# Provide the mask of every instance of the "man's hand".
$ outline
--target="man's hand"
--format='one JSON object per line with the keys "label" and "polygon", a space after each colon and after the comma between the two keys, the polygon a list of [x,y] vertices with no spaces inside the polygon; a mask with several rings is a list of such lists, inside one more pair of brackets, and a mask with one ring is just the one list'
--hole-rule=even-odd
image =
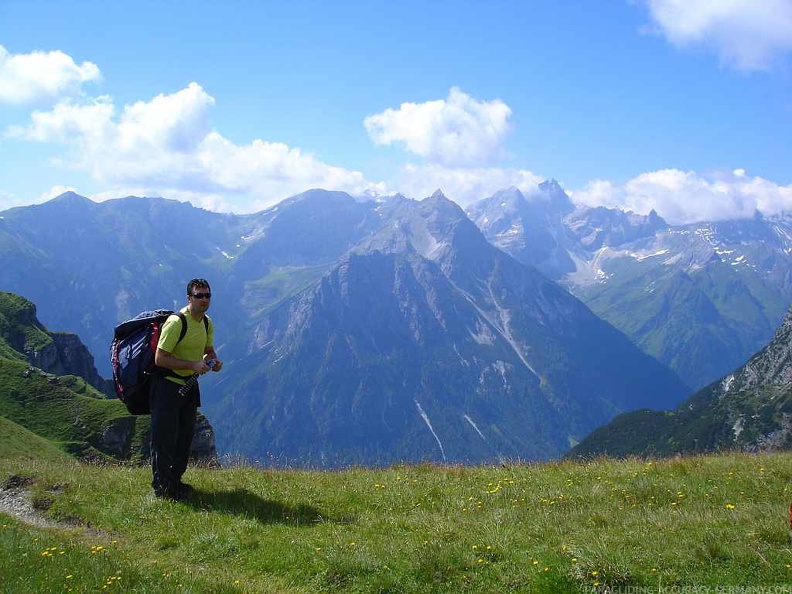
{"label": "man's hand", "polygon": [[208,349],[204,357],[204,361],[212,361],[213,363],[210,369],[216,372],[220,371],[224,363],[218,358],[217,359],[216,353],[213,348]]}
{"label": "man's hand", "polygon": [[207,365],[205,360],[201,360],[193,363],[191,367],[192,371],[198,375],[202,375],[209,371],[210,367]]}

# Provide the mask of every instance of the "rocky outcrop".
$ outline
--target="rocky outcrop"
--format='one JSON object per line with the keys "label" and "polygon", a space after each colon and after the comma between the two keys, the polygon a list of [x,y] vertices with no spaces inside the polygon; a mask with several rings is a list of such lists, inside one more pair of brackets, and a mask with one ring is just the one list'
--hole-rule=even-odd
{"label": "rocky outcrop", "polygon": [[113,396],[112,383],[98,375],[94,362],[94,358],[76,334],[60,332],[58,333],[48,333],[53,341],[37,349],[28,346],[25,350],[29,363],[34,366],[57,375],[75,375],[81,377],[98,390],[108,396]]}
{"label": "rocky outcrop", "polygon": [[191,461],[198,464],[213,466],[218,464],[217,449],[216,449],[214,429],[205,416],[199,412],[196,424],[190,457]]}
{"label": "rocky outcrop", "polygon": [[[214,430],[206,417],[200,412],[198,412],[193,440],[190,453],[190,462],[202,466],[219,466]],[[148,460],[150,456],[150,443],[148,431],[145,431],[139,453],[140,458]],[[119,432],[115,434],[114,438],[122,438],[120,427]]]}
{"label": "rocky outcrop", "polygon": [[125,417],[110,425],[105,428],[101,436],[102,446],[101,450],[118,459],[126,459],[130,458],[132,447],[133,438],[135,433],[135,423],[133,418]]}
{"label": "rocky outcrop", "polygon": [[721,384],[723,393],[741,391],[752,390],[764,385],[787,386],[792,382],[792,332],[792,310],[790,310],[769,345],[754,356],[737,372],[726,377]]}

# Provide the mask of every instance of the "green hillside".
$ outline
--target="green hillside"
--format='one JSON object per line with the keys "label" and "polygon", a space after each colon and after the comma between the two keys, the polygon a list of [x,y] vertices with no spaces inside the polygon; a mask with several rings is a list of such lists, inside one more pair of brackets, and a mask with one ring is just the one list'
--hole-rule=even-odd
{"label": "green hillside", "polygon": [[786,515],[792,494],[792,452],[772,455],[724,455],[655,461],[633,459],[483,467],[398,466],[376,470],[350,469],[336,472],[266,471],[238,467],[220,470],[190,468],[185,478],[197,489],[191,500],[174,504],[151,496],[148,470],[141,467],[0,458],[0,485],[26,486],[36,507],[63,528],[40,529],[0,513],[0,577],[5,592],[266,593],[293,594],[323,593],[408,594],[686,592],[792,592],[792,564]]}
{"label": "green hillside", "polygon": [[792,375],[792,309],[787,315],[770,343],[734,372],[694,394],[672,411],[639,410],[619,415],[606,425],[595,430],[566,454],[569,458],[607,456],[663,456],[735,450],[754,451],[792,450],[792,391],[789,386]]}
{"label": "green hillside", "polygon": [[26,457],[33,460],[44,460],[61,459],[69,456],[48,440],[3,417],[0,417],[0,458],[22,458]]}
{"label": "green hillside", "polygon": [[127,459],[139,448],[149,417],[134,417],[129,415],[121,401],[106,399],[82,380],[72,376],[54,376],[16,361],[0,358],[0,415],[51,441],[69,453],[79,457],[94,456]]}
{"label": "green hillside", "polygon": [[31,303],[22,297],[8,292],[0,291],[0,357],[21,361],[26,361],[25,353],[20,352],[22,347],[39,349],[53,340],[40,325],[32,323],[25,323],[20,321],[26,317],[23,313],[26,310],[36,311]]}
{"label": "green hillside", "polygon": [[786,386],[760,388],[749,394],[729,394],[720,399],[712,398],[711,390],[705,390],[674,411],[656,411],[640,410],[618,416],[611,423],[594,431],[567,455],[571,457],[587,457],[592,455],[627,456],[668,456],[680,453],[712,452],[743,447],[761,447],[754,444],[764,444],[766,448],[792,450],[792,434],[784,429],[792,415],[792,393]]}
{"label": "green hillside", "polygon": [[[108,399],[80,377],[70,375],[56,376],[27,364],[26,350],[42,348],[52,342],[52,334],[38,322],[35,316],[35,306],[24,298],[7,292],[0,292],[0,417],[32,433],[62,451],[78,457],[100,459],[128,459],[137,457],[148,430],[148,417],[132,417],[120,401]],[[15,443],[15,436],[20,432],[15,430],[4,436],[4,448],[11,452],[33,446],[29,437],[19,436],[19,443]],[[37,451],[42,444],[37,440]]]}

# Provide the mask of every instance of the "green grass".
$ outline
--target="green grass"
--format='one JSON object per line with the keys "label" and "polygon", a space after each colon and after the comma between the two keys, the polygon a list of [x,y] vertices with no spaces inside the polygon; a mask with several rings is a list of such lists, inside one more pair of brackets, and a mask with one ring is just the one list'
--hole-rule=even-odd
{"label": "green grass", "polygon": [[[0,356],[0,415],[59,446],[63,450],[75,455],[85,456],[126,458],[134,457],[148,425],[148,417],[131,417],[120,401],[106,398],[82,379],[74,376],[55,376],[36,369],[31,370],[27,364]],[[124,438],[108,441],[106,437],[109,429]]]}
{"label": "green grass", "polygon": [[786,513],[792,497],[792,453],[770,455],[718,455],[649,462],[643,460],[566,462],[508,467],[468,467],[408,466],[377,470],[352,469],[336,472],[235,468],[215,470],[191,468],[185,478],[198,489],[191,502],[174,503],[157,500],[149,493],[149,469],[131,466],[96,466],[69,460],[32,461],[13,457],[0,458],[0,481],[12,476],[29,477],[34,501],[50,519],[69,522],[67,529],[39,529],[0,515],[0,592],[330,592],[391,593],[532,592],[672,592],[675,587],[726,588],[765,586],[792,593],[792,561]]}
{"label": "green grass", "polygon": [[35,306],[25,298],[5,291],[0,291],[0,355],[16,359],[20,355],[9,345],[3,337],[14,336],[28,348],[40,349],[52,342],[51,338],[43,327],[32,324],[29,316],[35,315]]}
{"label": "green grass", "polygon": [[297,267],[278,267],[264,277],[254,282],[247,283],[244,304],[252,317],[260,316],[269,311],[285,298],[305,289],[316,281],[333,267],[329,265],[318,265],[320,266]]}
{"label": "green grass", "polygon": [[5,418],[0,415],[0,458],[19,457],[28,457],[32,459],[56,459],[67,460],[69,456],[50,441],[35,434],[15,423]]}

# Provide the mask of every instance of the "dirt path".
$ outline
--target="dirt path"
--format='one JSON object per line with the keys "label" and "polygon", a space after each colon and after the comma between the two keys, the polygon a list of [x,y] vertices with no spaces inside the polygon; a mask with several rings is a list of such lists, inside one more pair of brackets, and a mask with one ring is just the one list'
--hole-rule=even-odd
{"label": "dirt path", "polygon": [[26,524],[39,527],[48,528],[68,528],[74,526],[64,523],[58,523],[47,519],[40,511],[35,509],[30,499],[30,494],[26,484],[15,484],[10,480],[4,485],[0,486],[0,512],[9,515]]}

